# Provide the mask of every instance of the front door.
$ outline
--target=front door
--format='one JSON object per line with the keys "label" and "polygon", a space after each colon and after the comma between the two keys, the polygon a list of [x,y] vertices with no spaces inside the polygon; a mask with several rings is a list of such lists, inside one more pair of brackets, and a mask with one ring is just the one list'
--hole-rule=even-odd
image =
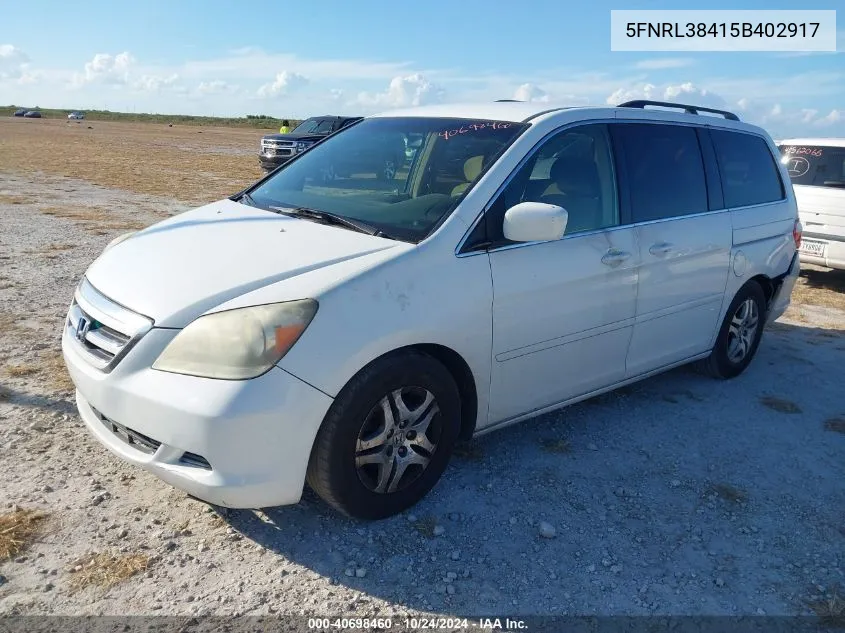
{"label": "front door", "polygon": [[[493,241],[489,254],[494,290],[490,423],[501,422],[620,381],[625,376],[625,361],[635,315],[639,255],[634,228],[621,226],[612,152],[606,125],[593,124],[564,129],[544,143],[518,172],[487,212],[487,230]],[[536,201],[563,206],[570,214],[564,238],[558,241],[535,243],[509,243],[501,236],[504,210],[523,201]]]}

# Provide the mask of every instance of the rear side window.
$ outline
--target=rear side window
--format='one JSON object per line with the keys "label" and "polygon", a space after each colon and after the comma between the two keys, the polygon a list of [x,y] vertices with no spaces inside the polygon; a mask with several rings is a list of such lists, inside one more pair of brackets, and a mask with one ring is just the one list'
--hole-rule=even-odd
{"label": "rear side window", "polygon": [[725,206],[731,208],[774,202],[784,198],[784,190],[777,165],[767,143],[760,137],[749,134],[720,130],[711,130],[710,133],[715,149],[721,177]]}
{"label": "rear side window", "polygon": [[663,219],[709,211],[704,165],[696,131],[693,127],[662,124],[622,124],[611,126],[614,133],[621,140],[624,151],[625,169],[629,186],[630,203],[633,223]]}
{"label": "rear side window", "polygon": [[783,145],[779,148],[783,157],[782,162],[786,165],[793,184],[837,188],[845,188],[845,147]]}

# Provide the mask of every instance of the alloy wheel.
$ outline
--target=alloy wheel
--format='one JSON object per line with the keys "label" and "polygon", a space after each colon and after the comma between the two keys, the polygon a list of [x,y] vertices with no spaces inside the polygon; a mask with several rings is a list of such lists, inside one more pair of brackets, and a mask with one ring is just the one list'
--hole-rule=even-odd
{"label": "alloy wheel", "polygon": [[440,409],[432,393],[421,387],[404,387],[385,395],[369,412],[361,429],[356,443],[355,464],[359,479],[370,490],[377,493],[392,493],[406,488],[419,478],[428,466],[437,448],[441,428]]}

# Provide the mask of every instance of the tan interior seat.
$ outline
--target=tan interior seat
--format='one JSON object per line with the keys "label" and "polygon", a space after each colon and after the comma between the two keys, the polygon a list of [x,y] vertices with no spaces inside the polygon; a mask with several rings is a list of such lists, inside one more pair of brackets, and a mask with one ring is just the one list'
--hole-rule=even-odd
{"label": "tan interior seat", "polygon": [[463,167],[463,172],[466,182],[458,185],[454,187],[451,193],[452,198],[462,195],[476,178],[480,175],[482,170],[484,157],[480,155],[477,156],[474,156],[466,160]]}

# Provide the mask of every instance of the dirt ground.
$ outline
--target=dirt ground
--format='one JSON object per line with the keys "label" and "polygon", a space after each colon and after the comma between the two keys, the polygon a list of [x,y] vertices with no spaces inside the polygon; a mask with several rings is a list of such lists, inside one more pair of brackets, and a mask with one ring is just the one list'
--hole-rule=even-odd
{"label": "dirt ground", "polygon": [[71,386],[59,355],[60,330],[75,284],[91,261],[114,236],[235,191],[259,175],[256,156],[259,132],[239,130],[100,123],[75,125],[53,120],[0,120],[0,614],[301,614],[363,616],[432,613],[442,614],[729,615],[842,614],[845,607],[845,404],[841,384],[845,359],[845,274],[816,268],[803,271],[792,309],[766,333],[754,364],[739,379],[718,383],[684,368],[477,440],[460,449],[436,490],[410,513],[379,523],[358,523],[336,516],[309,492],[298,506],[254,511],[224,511],[206,506],[112,456],[86,432],[74,409]]}

